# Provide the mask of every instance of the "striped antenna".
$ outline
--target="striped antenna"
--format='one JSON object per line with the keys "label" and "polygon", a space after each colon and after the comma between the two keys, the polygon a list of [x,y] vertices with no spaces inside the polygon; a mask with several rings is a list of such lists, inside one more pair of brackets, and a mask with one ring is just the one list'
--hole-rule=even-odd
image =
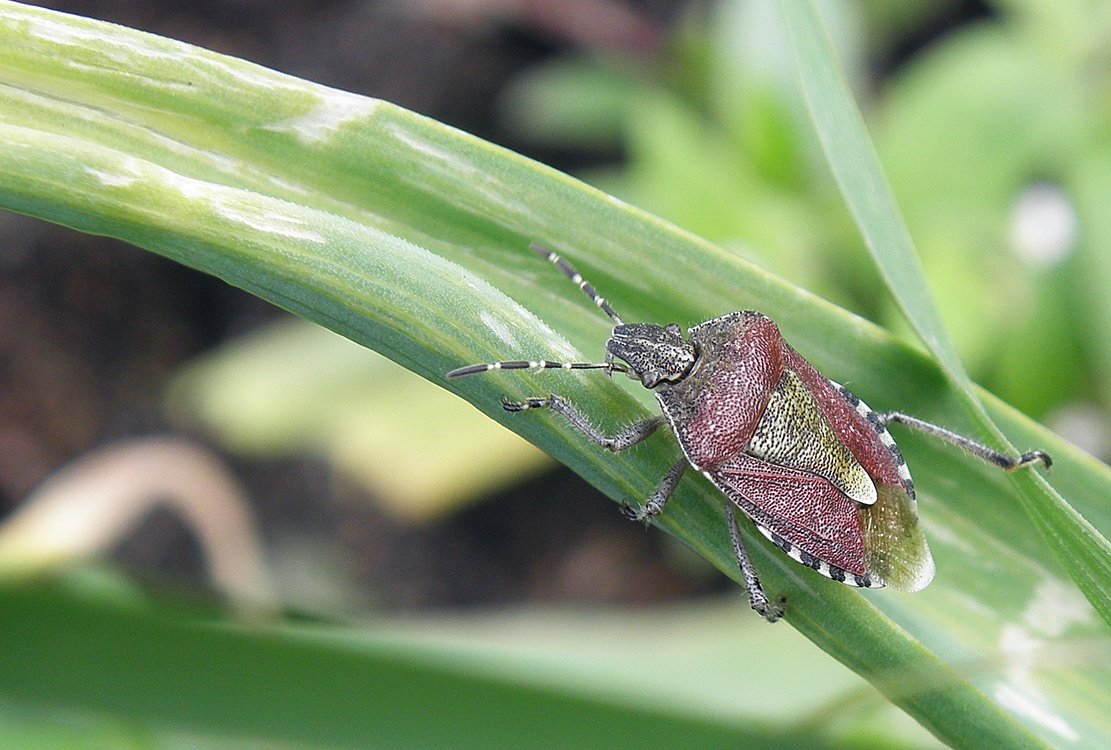
{"label": "striped antenna", "polygon": [[534,243],[530,245],[530,249],[553,264],[568,278],[579,287],[588,298],[618,325],[622,325],[622,321],[607,301],[599,295],[593,286],[583,278],[571,264],[554,252],[538,244]]}
{"label": "striped antenna", "polygon": [[554,369],[573,370],[602,369],[610,373],[615,371],[625,373],[629,370],[622,364],[609,362],[603,363],[582,363],[539,361],[502,361],[498,362],[471,365],[458,368],[447,373],[446,377],[450,379],[484,373],[493,370],[535,370]]}
{"label": "striped antenna", "polygon": [[[600,363],[537,361],[506,361],[469,365],[452,370],[445,375],[449,379],[470,376],[496,370],[540,370],[551,369],[574,370],[604,370],[608,376],[615,372],[629,374],[628,366],[611,361],[611,356],[607,352],[606,361]],[[582,278],[573,266],[557,254],[535,243],[530,245],[530,249],[556,266],[560,271],[583,291],[593,303],[618,325],[622,325],[622,321],[606,300],[600,296],[591,284]]]}

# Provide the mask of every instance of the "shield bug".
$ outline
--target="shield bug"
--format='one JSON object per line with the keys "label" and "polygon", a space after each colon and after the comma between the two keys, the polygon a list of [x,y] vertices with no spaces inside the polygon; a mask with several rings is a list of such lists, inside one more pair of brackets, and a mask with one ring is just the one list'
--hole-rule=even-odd
{"label": "shield bug", "polygon": [[608,436],[575,406],[556,394],[513,401],[503,398],[502,405],[510,413],[545,408],[557,412],[594,443],[616,453],[640,442],[667,422],[683,453],[641,507],[622,506],[627,517],[644,521],[659,515],[688,466],[700,472],[731,501],[724,504],[729,537],[754,610],[772,622],[782,616],[784,599],[768,600],[740,537],[732,506],[738,506],[764,536],[795,560],[832,579],[855,587],[919,590],[933,580],[934,563],[918,522],[914,487],[906,464],[887,427],[896,422],[946,441],[983,460],[1009,471],[1041,461],[1048,468],[1052,459],[1041,450],[1011,457],[939,426],[899,412],[875,412],[847,389],[825,377],[784,341],[776,324],[758,311],[733,312],[691,327],[685,337],[677,324],[624,323],[610,305],[566,260],[535,244],[532,249],[553,264],[615,322],[602,363],[505,361],[461,367],[446,374],[449,379],[497,370],[592,369],[626,374],[654,392],[663,414],[632,423]]}

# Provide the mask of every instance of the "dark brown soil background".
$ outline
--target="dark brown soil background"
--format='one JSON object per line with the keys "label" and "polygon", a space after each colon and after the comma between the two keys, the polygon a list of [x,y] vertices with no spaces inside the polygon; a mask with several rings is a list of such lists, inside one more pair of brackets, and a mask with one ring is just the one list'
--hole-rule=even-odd
{"label": "dark brown soil background", "polygon": [[[6,514],[54,469],[94,448],[122,438],[167,432],[161,405],[166,378],[184,361],[281,314],[269,305],[223,283],[114,240],[91,237],[23,217],[0,212],[0,513]],[[527,2],[405,3],[233,0],[170,2],[117,1],[36,3],[43,6],[119,23],[244,58],[304,78],[395,102],[567,170],[610,155],[542,152],[503,133],[493,112],[497,94],[514,72],[574,47],[606,47],[649,52],[683,3],[588,0]],[[665,536],[622,520],[615,506],[567,470],[559,470],[439,522],[416,528],[398,525],[319,463],[295,459],[265,464],[226,457],[250,492],[265,540],[298,536],[340,546],[368,600],[387,609],[540,600],[648,602],[727,587],[726,579],[698,566],[680,573],[667,563]],[[154,514],[113,557],[143,579],[169,579],[186,588],[203,588],[198,550],[184,529],[168,515]],[[957,3],[941,27],[978,13],[978,5]],[[398,11],[422,5],[424,13]]]}

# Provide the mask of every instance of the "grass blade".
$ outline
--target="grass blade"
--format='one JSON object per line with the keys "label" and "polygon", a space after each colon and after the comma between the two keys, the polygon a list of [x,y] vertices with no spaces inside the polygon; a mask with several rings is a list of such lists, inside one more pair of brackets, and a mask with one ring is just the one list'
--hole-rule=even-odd
{"label": "grass blade", "polygon": [[[941,323],[913,245],[848,86],[838,68],[813,2],[780,2],[782,14],[795,57],[803,96],[833,173],[871,253],[898,304],[949,379],[978,429],[992,435],[995,443],[1005,440],[976,399],[967,375]],[[1024,509],[1087,597],[1107,622],[1111,623],[1111,542],[1066,501],[1044,479],[1032,472],[1020,472],[1014,477]]]}
{"label": "grass blade", "polygon": [[901,310],[951,380],[968,389],[970,383],[958,356],[944,329],[931,296],[924,272],[915,252],[913,245],[849,87],[837,64],[815,6],[808,0],[804,2],[780,2],[781,13],[795,59],[803,96],[833,175],[873,258]]}

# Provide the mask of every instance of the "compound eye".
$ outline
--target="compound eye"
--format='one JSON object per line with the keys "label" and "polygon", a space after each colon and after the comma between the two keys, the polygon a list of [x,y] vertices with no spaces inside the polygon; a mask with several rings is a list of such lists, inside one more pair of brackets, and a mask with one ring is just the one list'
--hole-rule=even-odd
{"label": "compound eye", "polygon": [[657,371],[646,371],[641,377],[641,381],[644,387],[651,389],[657,386],[662,378],[660,373]]}
{"label": "compound eye", "polygon": [[681,330],[678,324],[674,323],[670,323],[665,326],[665,330],[669,333],[676,335],[681,335]]}

